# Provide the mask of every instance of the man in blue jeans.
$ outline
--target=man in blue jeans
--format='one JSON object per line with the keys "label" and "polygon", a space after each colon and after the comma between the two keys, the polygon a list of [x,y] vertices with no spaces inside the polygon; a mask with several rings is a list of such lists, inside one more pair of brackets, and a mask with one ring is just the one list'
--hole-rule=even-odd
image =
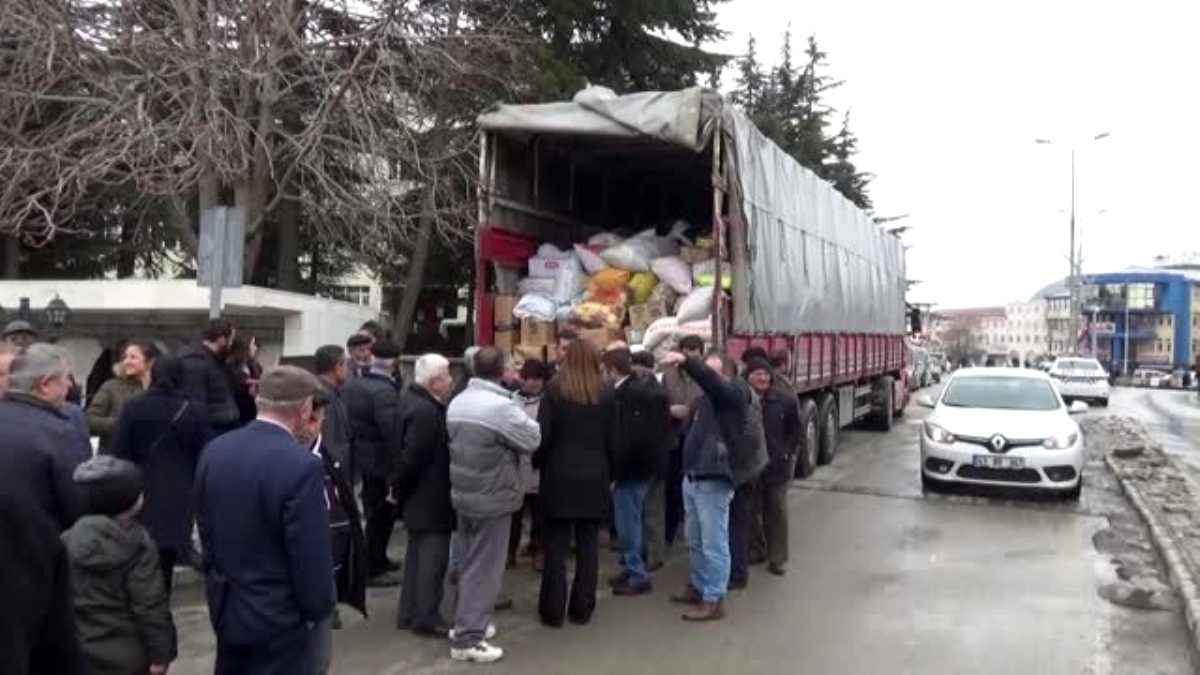
{"label": "man in blue jeans", "polygon": [[663,360],[666,365],[679,366],[697,383],[705,394],[696,401],[693,421],[683,446],[683,490],[689,551],[689,585],[681,595],[671,597],[673,601],[692,606],[682,617],[685,621],[715,621],[724,617],[723,600],[727,592],[730,574],[729,507],[735,490],[730,448],[725,439],[739,439],[749,403],[743,391],[731,381],[736,372],[732,361],[720,353],[710,353],[703,361],[672,352]]}
{"label": "man in blue jeans", "polygon": [[652,483],[658,474],[670,441],[669,403],[666,391],[652,374],[634,370],[631,351],[621,343],[603,353],[602,363],[606,378],[614,384],[613,455],[613,476],[615,483],[613,494],[614,519],[623,553],[624,572],[613,580],[613,595],[630,596],[645,594],[653,589],[644,553],[644,515],[647,497]]}

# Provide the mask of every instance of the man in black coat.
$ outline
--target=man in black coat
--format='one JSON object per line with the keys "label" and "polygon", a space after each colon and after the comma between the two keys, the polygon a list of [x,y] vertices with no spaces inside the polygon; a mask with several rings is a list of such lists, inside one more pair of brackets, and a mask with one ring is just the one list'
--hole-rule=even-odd
{"label": "man in black coat", "polygon": [[622,346],[605,352],[602,360],[607,379],[612,382],[615,390],[613,466],[615,485],[613,492],[614,518],[623,551],[624,574],[617,578],[613,591],[615,595],[640,595],[648,592],[653,588],[644,556],[644,514],[646,498],[652,482],[660,476],[671,436],[668,398],[665,390],[651,374],[634,372],[630,351]]}
{"label": "man in black coat", "polygon": [[387,558],[387,548],[397,517],[397,509],[390,488],[400,446],[399,425],[400,403],[400,386],[393,376],[394,363],[399,356],[399,349],[393,343],[377,342],[372,347],[373,360],[370,371],[366,375],[350,379],[341,394],[348,413],[352,438],[351,461],[362,477],[362,497],[366,519],[367,563],[372,586],[384,587],[400,585],[400,577],[394,573],[400,567]]}
{"label": "man in black coat", "polygon": [[408,535],[403,584],[396,626],[427,636],[446,638],[448,627],[439,610],[442,601],[443,581],[447,571],[451,532],[454,528],[455,516],[450,494],[450,456],[446,423],[446,405],[454,384],[447,358],[431,353],[420,357],[414,365],[414,382],[404,392],[401,405],[400,434],[402,445],[395,475],[394,489]]}
{"label": "man in black coat", "polygon": [[63,408],[69,384],[67,376],[70,364],[67,354],[61,348],[46,344],[35,344],[11,361],[8,379],[8,390],[0,404],[0,475],[12,488],[27,491],[30,497],[61,530],[69,528],[80,514],[79,498],[71,476],[75,467],[90,455],[90,449]]}
{"label": "man in black coat", "polygon": [[87,671],[77,637],[67,555],[59,536],[59,525],[41,510],[39,503],[20,485],[14,483],[14,474],[0,471],[0,556],[0,596],[5,599],[0,605],[0,673],[7,675],[81,675]]}
{"label": "man in black coat", "polygon": [[227,319],[213,319],[209,324],[199,345],[181,355],[184,374],[184,389],[188,397],[206,412],[208,425],[215,437],[238,427],[241,419],[224,361],[234,340],[235,328]]}
{"label": "man in black coat", "polygon": [[770,460],[758,481],[759,500],[755,507],[760,509],[769,571],[780,576],[784,575],[788,554],[788,523],[786,499],[788,487],[794,474],[796,457],[801,434],[798,398],[791,389],[781,384],[768,363],[758,359],[747,362],[746,373],[747,381],[761,399],[764,431]]}
{"label": "man in black coat", "polygon": [[346,468],[345,475],[353,480],[353,468],[350,461],[351,455],[351,436],[349,416],[341,393],[349,378],[349,371],[346,361],[345,349],[338,345],[324,345],[315,352],[315,370],[318,377],[322,382],[329,400],[322,429],[322,447],[325,452]]}

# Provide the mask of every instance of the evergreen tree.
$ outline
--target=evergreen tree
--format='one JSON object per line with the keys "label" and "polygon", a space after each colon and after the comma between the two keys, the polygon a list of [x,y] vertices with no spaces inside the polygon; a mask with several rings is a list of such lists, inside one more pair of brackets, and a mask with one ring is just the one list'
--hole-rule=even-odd
{"label": "evergreen tree", "polygon": [[872,177],[859,171],[853,162],[858,140],[850,129],[848,113],[844,118],[837,134],[829,136],[830,118],[836,111],[825,102],[825,94],[843,83],[826,75],[827,54],[819,48],[815,38],[809,36],[803,68],[798,71],[793,61],[790,27],[785,33],[778,64],[766,75],[758,58],[753,35],[748,41],[747,52],[736,61],[738,75],[734,90],[728,93],[729,100],[743,109],[754,124],[783,150],[804,166],[830,182],[849,199],[861,208],[868,209],[872,205],[866,189]]}

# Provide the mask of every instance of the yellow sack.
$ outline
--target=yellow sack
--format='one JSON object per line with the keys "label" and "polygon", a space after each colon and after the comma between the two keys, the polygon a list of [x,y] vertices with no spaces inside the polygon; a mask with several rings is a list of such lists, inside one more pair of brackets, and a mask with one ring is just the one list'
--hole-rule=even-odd
{"label": "yellow sack", "polygon": [[659,282],[658,278],[654,274],[646,272],[640,272],[633,275],[628,284],[632,292],[632,304],[637,305],[645,303]]}
{"label": "yellow sack", "polygon": [[612,306],[598,302],[585,302],[576,307],[573,311],[573,315],[586,325],[593,326],[618,325],[619,320]]}
{"label": "yellow sack", "polygon": [[621,290],[629,283],[631,274],[630,271],[613,268],[608,268],[600,271],[590,278],[590,290],[593,292],[609,292]]}

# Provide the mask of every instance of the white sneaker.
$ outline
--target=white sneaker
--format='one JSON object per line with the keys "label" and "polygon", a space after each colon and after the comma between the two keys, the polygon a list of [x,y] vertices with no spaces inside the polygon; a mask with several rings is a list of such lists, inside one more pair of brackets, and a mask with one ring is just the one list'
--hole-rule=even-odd
{"label": "white sneaker", "polygon": [[460,661],[482,663],[489,663],[497,661],[502,658],[504,653],[501,648],[491,645],[487,641],[482,641],[471,647],[462,649],[451,648],[450,653],[451,660]]}
{"label": "white sneaker", "polygon": [[[490,640],[496,637],[497,631],[497,626],[493,623],[489,623],[485,630],[484,640]],[[448,632],[448,639],[452,640],[455,638],[456,632],[454,628],[450,628]]]}

